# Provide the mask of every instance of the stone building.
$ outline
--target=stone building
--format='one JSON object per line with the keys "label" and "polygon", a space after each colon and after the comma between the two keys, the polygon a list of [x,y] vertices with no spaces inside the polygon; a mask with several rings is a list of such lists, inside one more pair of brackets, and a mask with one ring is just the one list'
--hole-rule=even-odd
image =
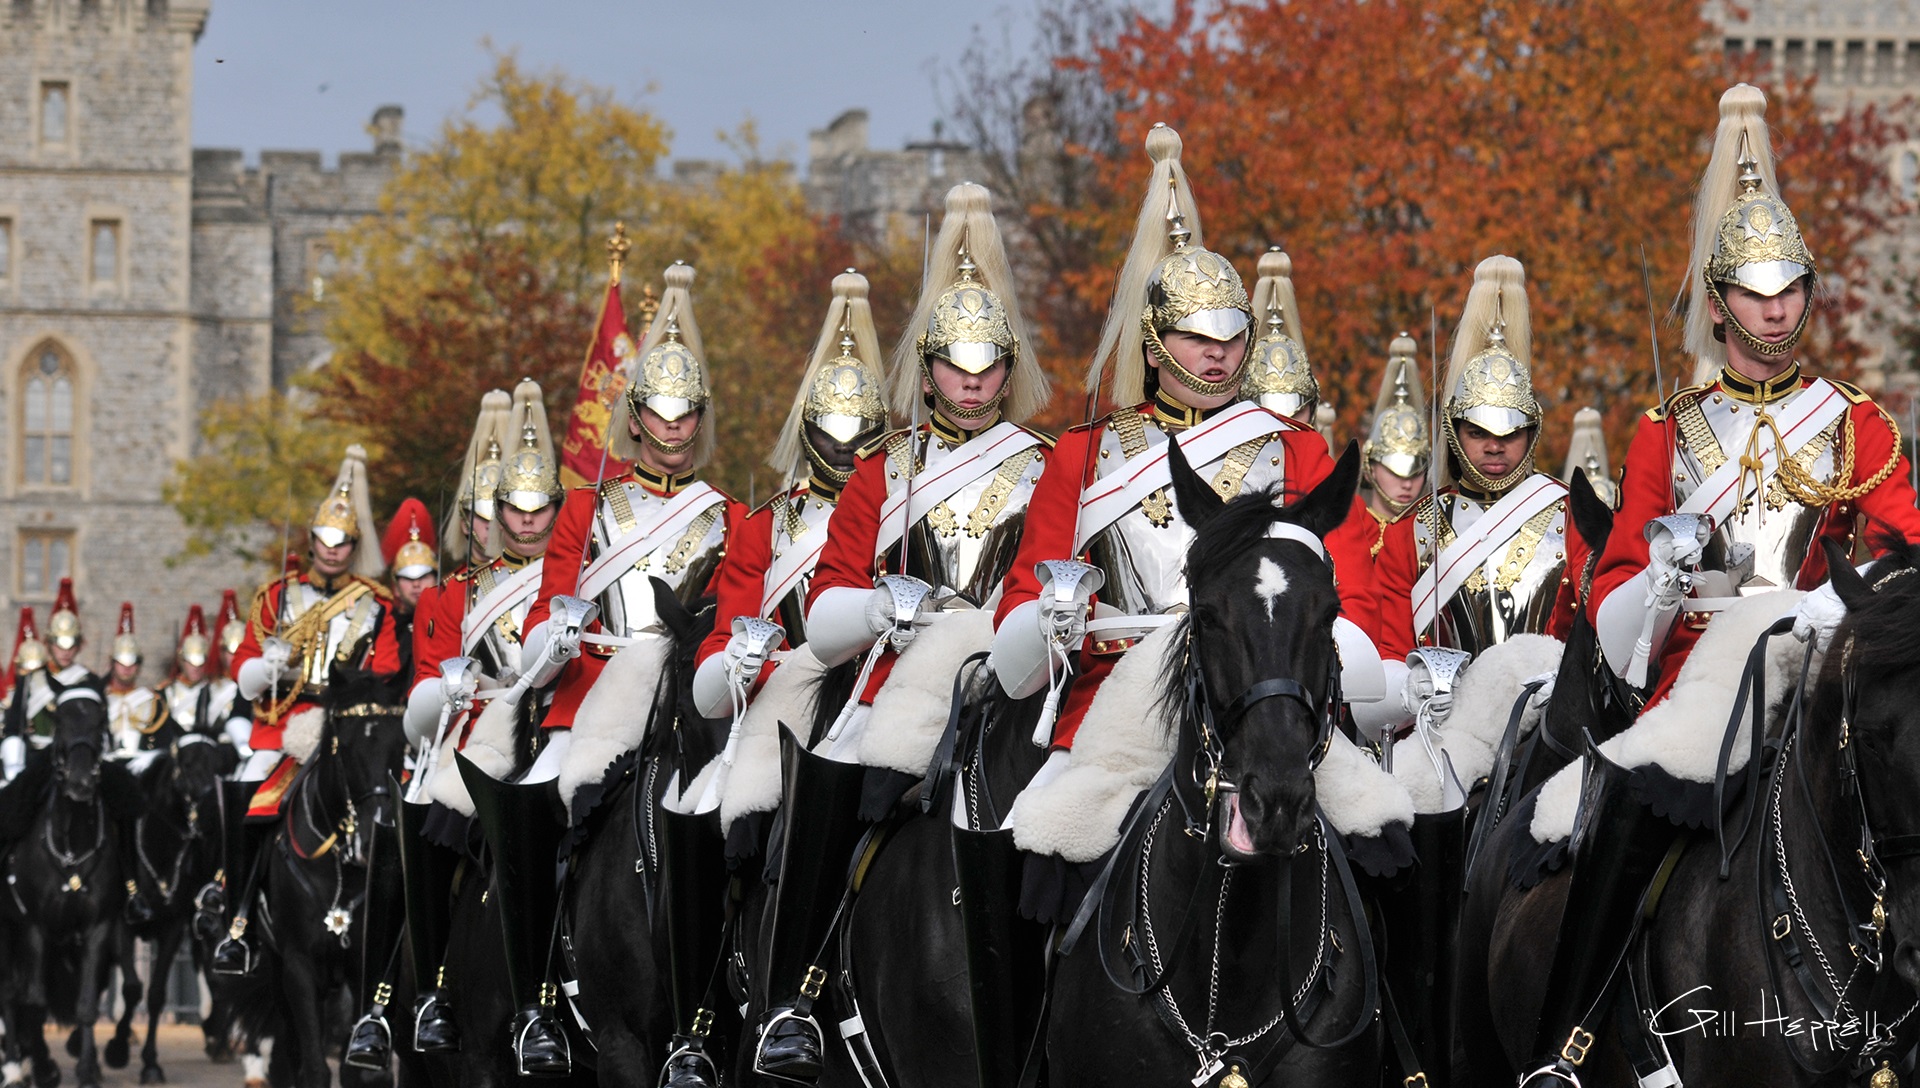
{"label": "stone building", "polygon": [[0,9],[0,437],[0,606],[8,651],[20,605],[34,605],[43,626],[59,577],[73,576],[90,645],[84,660],[102,666],[121,600],[134,602],[150,680],[162,674],[188,604],[217,605],[222,588],[238,588],[244,601],[258,572],[228,558],[165,565],[184,543],[185,529],[161,493],[174,462],[193,453],[199,414],[214,399],[255,393],[326,357],[314,310],[297,300],[325,296],[326,232],[368,212],[399,153],[400,110],[387,106],[374,117],[375,147],[324,169],[318,152],[263,152],[258,167],[246,168],[239,152],[191,147],[192,51],[208,17],[209,0],[14,0]]}

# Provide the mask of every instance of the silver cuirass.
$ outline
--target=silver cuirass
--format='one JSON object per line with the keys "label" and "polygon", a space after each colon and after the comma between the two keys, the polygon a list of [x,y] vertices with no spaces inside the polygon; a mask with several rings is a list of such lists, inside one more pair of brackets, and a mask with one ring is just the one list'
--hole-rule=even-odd
{"label": "silver cuirass", "polygon": [[[523,665],[521,653],[521,632],[526,617],[538,595],[540,576],[534,575],[525,591],[473,643],[473,650],[466,655],[478,659],[485,674],[503,683],[511,683],[521,675]],[[474,571],[472,581],[474,597],[468,603],[468,617],[472,617],[474,606],[489,597],[499,584],[519,572],[496,565],[491,565]],[[537,570],[543,559],[534,559],[528,566]],[[463,623],[462,640],[463,646],[470,640]]]}
{"label": "silver cuirass", "polygon": [[[1000,585],[1017,552],[1029,502],[1047,457],[1043,444],[1013,454],[947,498],[908,529],[907,572],[937,587],[956,589],[966,600],[983,607],[996,600]],[[887,441],[888,494],[905,489],[908,475],[929,460],[937,461],[958,449],[939,435],[922,431],[919,439],[910,444],[904,432]],[[913,455],[929,445],[915,465]]]}
{"label": "silver cuirass", "polygon": [[[795,548],[815,548],[825,540],[836,503],[809,493],[790,492],[774,498],[770,504],[772,517],[769,580],[778,572],[782,557]],[[797,647],[806,641],[804,614],[812,573],[810,569],[799,576],[770,608],[763,607],[763,615],[784,627],[788,644]],[[763,604],[765,594],[774,587],[763,586]]]}
{"label": "silver cuirass", "polygon": [[[1129,615],[1152,615],[1187,606],[1189,598],[1184,559],[1195,533],[1181,518],[1169,485],[1153,493],[1088,542],[1091,562],[1106,574],[1100,594],[1102,604]],[[1287,465],[1280,424],[1276,421],[1274,432],[1245,442],[1209,464],[1194,466],[1197,473],[1225,498],[1283,483]],[[1095,466],[1095,479],[1125,470],[1127,462],[1166,443],[1171,435],[1154,419],[1132,408],[1116,412],[1101,430]]]}
{"label": "silver cuirass", "polygon": [[[1716,525],[1702,560],[1702,568],[1728,572],[1733,588],[1755,592],[1792,586],[1811,549],[1827,507],[1804,505],[1787,494],[1776,472],[1755,495],[1751,481],[1745,483],[1749,495]],[[1737,460],[1748,447],[1756,421],[1756,408],[1717,389],[1677,402],[1671,420],[1675,442],[1674,490],[1676,507],[1684,503],[1703,482],[1729,460]],[[1835,447],[1845,413],[1790,454],[1815,480],[1830,482],[1835,470]],[[1775,415],[1805,390],[1797,390],[1766,406]]]}
{"label": "silver cuirass", "polygon": [[[1438,612],[1432,630],[1415,632],[1417,637],[1430,636],[1433,645],[1479,653],[1518,634],[1541,634],[1547,631],[1566,569],[1567,506],[1564,498],[1540,510],[1487,552],[1485,559]],[[1412,515],[1417,556],[1422,579],[1431,577],[1436,546],[1442,550],[1471,529],[1491,506],[1450,488],[1441,493],[1437,505],[1431,498],[1422,500]]]}
{"label": "silver cuirass", "polygon": [[[664,581],[682,603],[690,605],[704,594],[712,574],[724,552],[726,533],[726,496],[712,489],[700,500],[699,512],[678,531],[649,542],[650,548],[600,596],[600,622],[610,634],[626,637],[655,625],[658,619],[651,582],[654,577]],[[632,528],[656,520],[673,497],[660,495],[629,479],[604,483],[588,550],[594,557],[622,539]]]}
{"label": "silver cuirass", "polygon": [[187,732],[218,733],[231,716],[237,687],[230,679],[219,678],[188,685],[175,680],[161,690],[172,720]]}

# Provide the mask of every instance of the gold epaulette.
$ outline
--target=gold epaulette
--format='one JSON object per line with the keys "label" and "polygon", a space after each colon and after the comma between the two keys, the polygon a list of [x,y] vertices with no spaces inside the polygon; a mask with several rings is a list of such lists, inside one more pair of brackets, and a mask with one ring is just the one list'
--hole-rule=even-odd
{"label": "gold epaulette", "polygon": [[1683,399],[1689,397],[1697,397],[1712,388],[1712,383],[1683,387],[1664,400],[1661,404],[1647,410],[1644,418],[1654,422],[1661,422],[1667,419]]}
{"label": "gold epaulette", "polygon": [[882,434],[878,437],[856,450],[856,456],[862,460],[885,450],[891,442],[909,433],[911,428],[900,428]]}
{"label": "gold epaulette", "polygon": [[1023,425],[1015,424],[1029,434],[1038,439],[1045,449],[1051,451],[1055,446],[1057,441],[1055,437],[1043,431]]}
{"label": "gold epaulette", "polygon": [[1851,404],[1873,403],[1873,398],[1854,384],[1836,379],[1828,378],[1829,383],[1836,387]]}
{"label": "gold epaulette", "polygon": [[282,579],[264,583],[255,590],[249,605],[245,618],[247,623],[252,624],[262,613],[263,608],[267,602],[269,592],[271,588],[284,582],[284,575]]}
{"label": "gold epaulette", "polygon": [[803,481],[783,491],[777,491],[764,501],[749,511],[749,516],[756,516],[773,508],[774,504],[783,501],[805,496],[811,493],[810,481]]}
{"label": "gold epaulette", "polygon": [[473,580],[473,568],[469,566],[464,566],[449,574],[445,580],[447,584],[458,584]]}

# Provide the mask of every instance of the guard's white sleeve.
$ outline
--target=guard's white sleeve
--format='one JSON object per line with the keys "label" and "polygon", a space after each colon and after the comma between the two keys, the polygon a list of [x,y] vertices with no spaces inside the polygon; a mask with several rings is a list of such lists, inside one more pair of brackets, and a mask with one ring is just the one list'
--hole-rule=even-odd
{"label": "guard's white sleeve", "polygon": [[1018,699],[1032,695],[1047,683],[1048,675],[1047,660],[1051,649],[1040,628],[1038,599],[1021,603],[1008,614],[995,630],[988,661],[1002,688],[1010,697]]}
{"label": "guard's white sleeve", "polygon": [[1379,661],[1389,697],[1367,702],[1353,702],[1349,704],[1354,723],[1364,738],[1377,741],[1385,729],[1398,729],[1411,722],[1412,717],[1397,694],[1404,688],[1408,667],[1403,659],[1383,659]]}
{"label": "guard's white sleeve", "polygon": [[255,700],[272,686],[274,678],[274,671],[267,663],[265,659],[256,657],[242,664],[236,678],[238,687],[242,696],[249,700]]}
{"label": "guard's white sleeve", "polygon": [[429,677],[419,681],[410,694],[403,721],[409,743],[418,749],[431,742],[439,729],[441,710],[446,704],[444,681],[438,677]]}
{"label": "guard's white sleeve", "polygon": [[867,607],[875,590],[842,586],[823,590],[806,615],[806,630],[809,647],[823,664],[830,667],[843,663],[872,646],[876,637],[867,621]]}
{"label": "guard's white sleeve", "polygon": [[[1600,602],[1593,615],[1593,624],[1605,659],[1616,674],[1625,676],[1648,615],[1647,599],[1652,590],[1651,573],[1645,569],[1617,587]],[[1650,661],[1657,661],[1672,626],[1674,617],[1670,616],[1653,631]]]}
{"label": "guard's white sleeve", "polygon": [[726,653],[722,651],[713,653],[697,667],[691,686],[696,709],[703,717],[716,718],[729,715],[732,709],[727,678]]}

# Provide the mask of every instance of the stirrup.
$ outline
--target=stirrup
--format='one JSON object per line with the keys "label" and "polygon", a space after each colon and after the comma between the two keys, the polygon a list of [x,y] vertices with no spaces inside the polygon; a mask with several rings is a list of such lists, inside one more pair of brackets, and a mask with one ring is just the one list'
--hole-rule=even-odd
{"label": "stirrup", "polygon": [[[389,1068],[392,1050],[392,1034],[390,1025],[385,1016],[383,1006],[377,1006],[375,1010],[369,1012],[358,1019],[351,1028],[342,1059],[343,1064],[363,1069],[384,1070]],[[368,1026],[376,1027],[384,1041],[379,1050],[381,1057],[377,1062],[371,1054],[356,1051],[354,1044],[362,1028]]]}
{"label": "stirrup", "polygon": [[[412,1043],[415,1053],[456,1053],[460,1050],[457,1026],[444,1010],[440,995],[444,992],[439,987],[417,996],[412,1013],[414,1028]],[[427,1022],[442,1023],[451,1029],[452,1039],[437,1043],[422,1043],[421,1026]]]}
{"label": "stirrup", "polygon": [[195,896],[194,905],[196,911],[212,914],[224,914],[226,903],[226,891],[220,880],[213,880],[204,885]]}
{"label": "stirrup", "polygon": [[721,1083],[717,1068],[711,1057],[706,1051],[702,1038],[676,1035],[672,1038],[674,1047],[663,1064],[656,1088],[666,1088],[675,1070],[676,1064],[682,1062],[697,1063],[703,1068],[700,1075],[706,1084],[717,1086]]}
{"label": "stirrup", "polygon": [[1519,1083],[1519,1088],[1550,1088],[1550,1086],[1565,1086],[1565,1088],[1583,1088],[1582,1084],[1575,1072],[1563,1062],[1556,1060],[1540,1067],[1522,1078]]}
{"label": "stirrup", "polygon": [[[256,966],[256,955],[251,945],[244,937],[248,921],[247,916],[241,915],[233,920],[227,936],[214,948],[209,967],[212,973],[233,976],[251,975]],[[237,970],[229,966],[223,966],[223,960],[231,959],[234,954],[230,949],[237,949],[241,963]]]}
{"label": "stirrup", "polygon": [[1596,1034],[1577,1024],[1571,1030],[1556,1055],[1545,1064],[1524,1076],[1519,1083],[1519,1088],[1544,1088],[1551,1085],[1562,1085],[1568,1088],[1583,1088],[1576,1071],[1585,1062],[1596,1042]]}
{"label": "stirrup", "polygon": [[822,1052],[821,1059],[824,1068],[825,1036],[817,1020],[808,1012],[801,1012],[792,1007],[787,1007],[770,1017],[762,1027],[754,1051],[753,1070],[758,1075],[785,1083],[805,1085],[810,1088],[818,1081],[805,1081],[764,1067],[762,1063],[765,1045],[776,1026],[787,1021],[798,1022],[810,1029]]}
{"label": "stirrup", "polygon": [[[516,1075],[536,1079],[556,1079],[570,1076],[572,1064],[570,1042],[553,1011],[553,1006],[541,1006],[538,1016],[527,1016],[518,1026],[512,1042]],[[550,1024],[553,1036],[557,1038],[561,1052],[560,1056],[569,1069],[561,1072],[530,1072],[525,1064],[524,1049],[527,1036],[543,1018]]]}

